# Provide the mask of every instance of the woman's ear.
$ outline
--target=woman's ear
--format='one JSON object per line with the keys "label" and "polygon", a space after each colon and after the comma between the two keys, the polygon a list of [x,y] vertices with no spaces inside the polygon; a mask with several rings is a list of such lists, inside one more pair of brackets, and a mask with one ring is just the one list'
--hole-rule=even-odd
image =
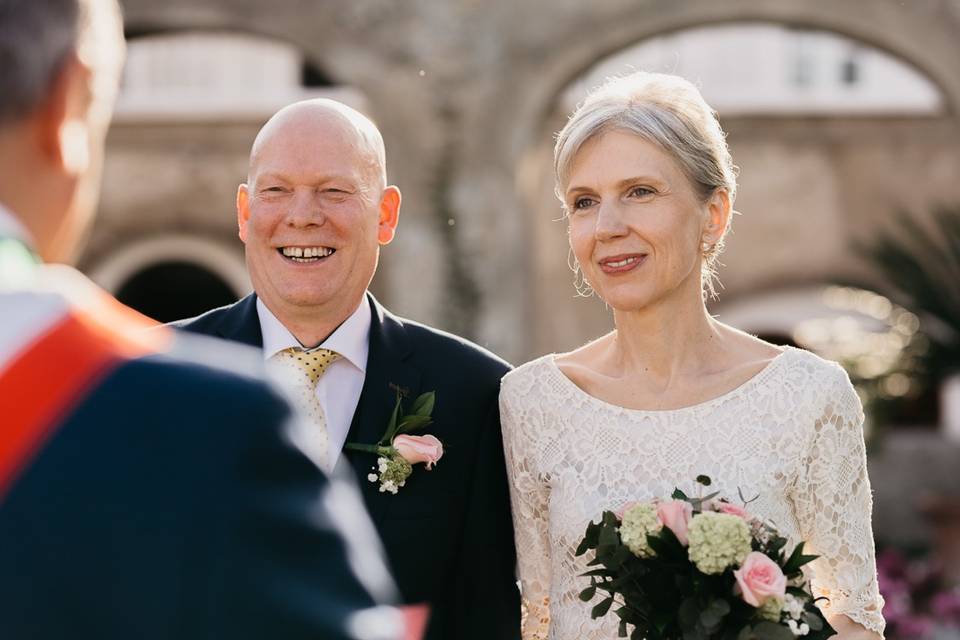
{"label": "woman's ear", "polygon": [[702,234],[702,240],[705,244],[714,245],[722,240],[729,225],[732,212],[732,207],[729,192],[724,188],[717,188],[709,198],[706,204],[706,215],[703,225]]}

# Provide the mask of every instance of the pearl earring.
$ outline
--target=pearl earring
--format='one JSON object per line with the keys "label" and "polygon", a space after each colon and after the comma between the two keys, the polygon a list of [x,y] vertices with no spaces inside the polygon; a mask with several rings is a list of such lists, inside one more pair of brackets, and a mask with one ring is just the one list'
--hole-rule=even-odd
{"label": "pearl earring", "polygon": [[705,254],[709,252],[712,248],[712,245],[706,241],[701,242],[701,251]]}

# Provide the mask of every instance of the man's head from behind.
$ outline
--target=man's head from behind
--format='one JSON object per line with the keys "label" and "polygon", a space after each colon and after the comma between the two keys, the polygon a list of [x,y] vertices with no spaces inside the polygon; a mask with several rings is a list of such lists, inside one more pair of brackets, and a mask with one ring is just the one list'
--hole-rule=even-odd
{"label": "man's head from behind", "polygon": [[347,106],[331,100],[309,100],[289,105],[274,115],[260,131],[251,152],[248,182],[239,186],[237,201],[239,234],[246,246],[247,264],[255,290],[271,311],[286,325],[302,325],[311,317],[319,324],[339,324],[357,307],[376,270],[380,246],[392,241],[398,221],[401,194],[396,187],[386,185],[384,147],[380,133],[369,119]]}
{"label": "man's head from behind", "polygon": [[71,259],[90,221],[98,198],[104,141],[116,93],[123,56],[122,22],[116,0],[0,0],[0,185],[0,203],[13,210],[33,236],[39,251],[46,260],[61,261]]}

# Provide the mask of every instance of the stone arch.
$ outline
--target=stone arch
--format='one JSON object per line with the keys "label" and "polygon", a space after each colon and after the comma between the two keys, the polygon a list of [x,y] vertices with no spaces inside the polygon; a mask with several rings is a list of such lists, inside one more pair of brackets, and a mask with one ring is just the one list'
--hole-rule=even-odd
{"label": "stone arch", "polygon": [[242,253],[220,242],[190,235],[166,234],[127,243],[105,255],[88,269],[91,279],[108,291],[115,293],[135,275],[154,265],[165,263],[189,263],[205,269],[227,284],[237,298],[245,295],[252,290]]}

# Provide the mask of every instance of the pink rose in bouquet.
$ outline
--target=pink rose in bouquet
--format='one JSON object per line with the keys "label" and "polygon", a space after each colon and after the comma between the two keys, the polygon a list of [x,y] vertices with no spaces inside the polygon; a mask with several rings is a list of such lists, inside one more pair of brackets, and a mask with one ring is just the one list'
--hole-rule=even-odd
{"label": "pink rose in bouquet", "polygon": [[674,533],[677,538],[684,546],[688,546],[688,529],[690,520],[693,514],[693,507],[688,501],[682,500],[670,500],[661,502],[656,505],[659,520]]}
{"label": "pink rose in bouquet", "polygon": [[714,505],[717,512],[738,516],[748,521],[752,518],[745,508],[725,501],[717,501]]}
{"label": "pink rose in bouquet", "polygon": [[742,600],[755,607],[759,607],[766,603],[769,598],[773,597],[783,600],[785,593],[787,580],[780,566],[765,554],[757,552],[751,552],[745,559],[738,570],[733,571]]}

